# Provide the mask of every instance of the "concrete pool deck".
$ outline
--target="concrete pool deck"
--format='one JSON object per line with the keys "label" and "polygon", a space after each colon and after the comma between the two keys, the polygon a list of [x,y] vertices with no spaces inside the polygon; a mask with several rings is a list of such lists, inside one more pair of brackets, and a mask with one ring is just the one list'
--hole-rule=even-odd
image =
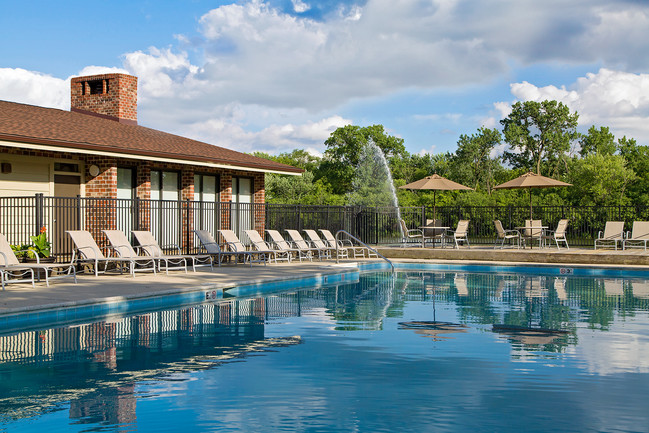
{"label": "concrete pool deck", "polygon": [[[198,268],[197,272],[174,271],[166,274],[137,273],[135,279],[129,275],[101,275],[79,274],[77,285],[69,278],[51,281],[48,288],[43,281],[32,288],[30,284],[8,284],[5,291],[0,291],[0,315],[103,302],[109,299],[127,300],[153,296],[204,290],[225,289],[243,285],[282,281],[338,273],[344,270],[354,270],[358,262],[377,261],[377,259],[342,260],[338,266],[334,260],[275,264],[246,266],[242,265],[215,267],[213,272],[206,268]],[[470,248],[450,249],[409,247],[379,248],[380,253],[397,262],[469,264],[519,264],[595,266],[609,266],[619,268],[643,268],[649,265],[649,251],[639,250],[616,251],[573,248],[569,250],[543,249],[524,250],[512,249],[495,250],[491,247],[477,246]]]}

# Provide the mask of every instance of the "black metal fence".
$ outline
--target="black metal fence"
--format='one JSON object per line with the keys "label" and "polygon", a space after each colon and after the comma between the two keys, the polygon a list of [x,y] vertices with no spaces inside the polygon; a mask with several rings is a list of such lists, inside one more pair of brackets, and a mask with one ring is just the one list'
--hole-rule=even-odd
{"label": "black metal fence", "polygon": [[[161,245],[177,244],[185,252],[196,252],[198,243],[193,234],[193,229],[208,230],[216,236],[219,229],[232,229],[246,242],[245,230],[269,228],[280,230],[290,229],[321,228],[336,231],[342,229],[370,244],[399,244],[403,241],[399,220],[403,218],[408,228],[417,228],[433,218],[433,209],[429,207],[400,207],[319,206],[214,202],[95,198],[75,197],[71,198],[49,197],[38,194],[30,197],[0,197],[0,233],[4,234],[11,244],[30,244],[29,237],[38,234],[41,227],[46,227],[53,252],[61,260],[69,259],[72,249],[71,241],[66,234],[67,230],[88,230],[102,243],[103,229],[117,229],[129,233],[134,230],[147,230],[152,232]],[[625,221],[627,230],[631,229],[632,221],[649,219],[649,207],[622,206],[604,207],[538,206],[533,208],[533,219],[538,219],[551,228],[555,227],[560,219],[569,218],[567,237],[571,246],[592,246],[598,232],[603,229],[606,221]],[[530,207],[506,206],[484,207],[437,207],[435,214],[443,226],[454,228],[461,219],[470,219],[469,237],[472,244],[491,244],[495,238],[494,219],[500,219],[506,229],[521,226],[530,216]]]}

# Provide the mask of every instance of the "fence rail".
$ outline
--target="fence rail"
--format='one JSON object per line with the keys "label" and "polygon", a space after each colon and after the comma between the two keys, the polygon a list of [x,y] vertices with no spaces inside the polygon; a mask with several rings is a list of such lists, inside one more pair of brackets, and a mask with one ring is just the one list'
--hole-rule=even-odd
{"label": "fence rail", "polygon": [[[217,202],[71,197],[48,197],[38,194],[28,197],[0,197],[0,233],[4,234],[11,244],[30,244],[29,237],[37,234],[44,225],[47,229],[53,252],[60,261],[71,257],[72,245],[66,230],[89,230],[100,243],[106,243],[101,231],[105,229],[118,229],[128,233],[134,230],[147,230],[152,232],[161,245],[178,245],[186,253],[198,252],[198,242],[193,233],[193,229],[208,230],[216,236],[219,229],[232,229],[246,242],[245,230],[270,228],[282,231],[286,229],[328,229],[334,232],[344,230],[368,244],[380,245],[401,243],[403,239],[399,222],[401,217],[409,228],[415,228],[426,224],[428,219],[432,219],[433,211],[430,207],[399,207],[322,206]],[[541,219],[544,225],[554,228],[560,219],[569,218],[567,237],[571,246],[592,246],[599,230],[603,229],[606,221],[625,221],[627,230],[635,220],[649,221],[649,207],[623,206],[601,207],[551,206],[538,206],[533,208],[533,219]],[[521,226],[529,216],[529,206],[450,207],[436,208],[436,217],[442,225],[454,228],[461,219],[470,219],[469,236],[471,244],[491,244],[495,237],[494,219],[500,219],[506,229]]]}

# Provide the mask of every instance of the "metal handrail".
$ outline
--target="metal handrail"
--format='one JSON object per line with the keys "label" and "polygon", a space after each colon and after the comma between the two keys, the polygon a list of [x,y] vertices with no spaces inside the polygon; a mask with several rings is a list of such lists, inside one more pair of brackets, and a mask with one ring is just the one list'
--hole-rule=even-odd
{"label": "metal handrail", "polygon": [[369,250],[371,250],[377,254],[377,256],[383,259],[390,264],[393,274],[395,270],[393,263],[387,258],[378,252],[375,248],[371,247],[345,230],[338,230],[335,235],[336,251],[336,263],[339,263],[339,234],[343,233],[363,246]]}

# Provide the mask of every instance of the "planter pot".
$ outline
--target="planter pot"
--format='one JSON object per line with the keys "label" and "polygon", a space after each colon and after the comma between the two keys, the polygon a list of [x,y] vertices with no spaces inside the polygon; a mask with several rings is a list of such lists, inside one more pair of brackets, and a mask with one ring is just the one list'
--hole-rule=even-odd
{"label": "planter pot", "polygon": [[[55,263],[56,259],[56,257],[52,256],[48,257],[43,257],[39,259],[40,263]],[[22,263],[36,264],[38,259],[34,258],[28,258],[24,257],[23,259],[22,257]]]}

